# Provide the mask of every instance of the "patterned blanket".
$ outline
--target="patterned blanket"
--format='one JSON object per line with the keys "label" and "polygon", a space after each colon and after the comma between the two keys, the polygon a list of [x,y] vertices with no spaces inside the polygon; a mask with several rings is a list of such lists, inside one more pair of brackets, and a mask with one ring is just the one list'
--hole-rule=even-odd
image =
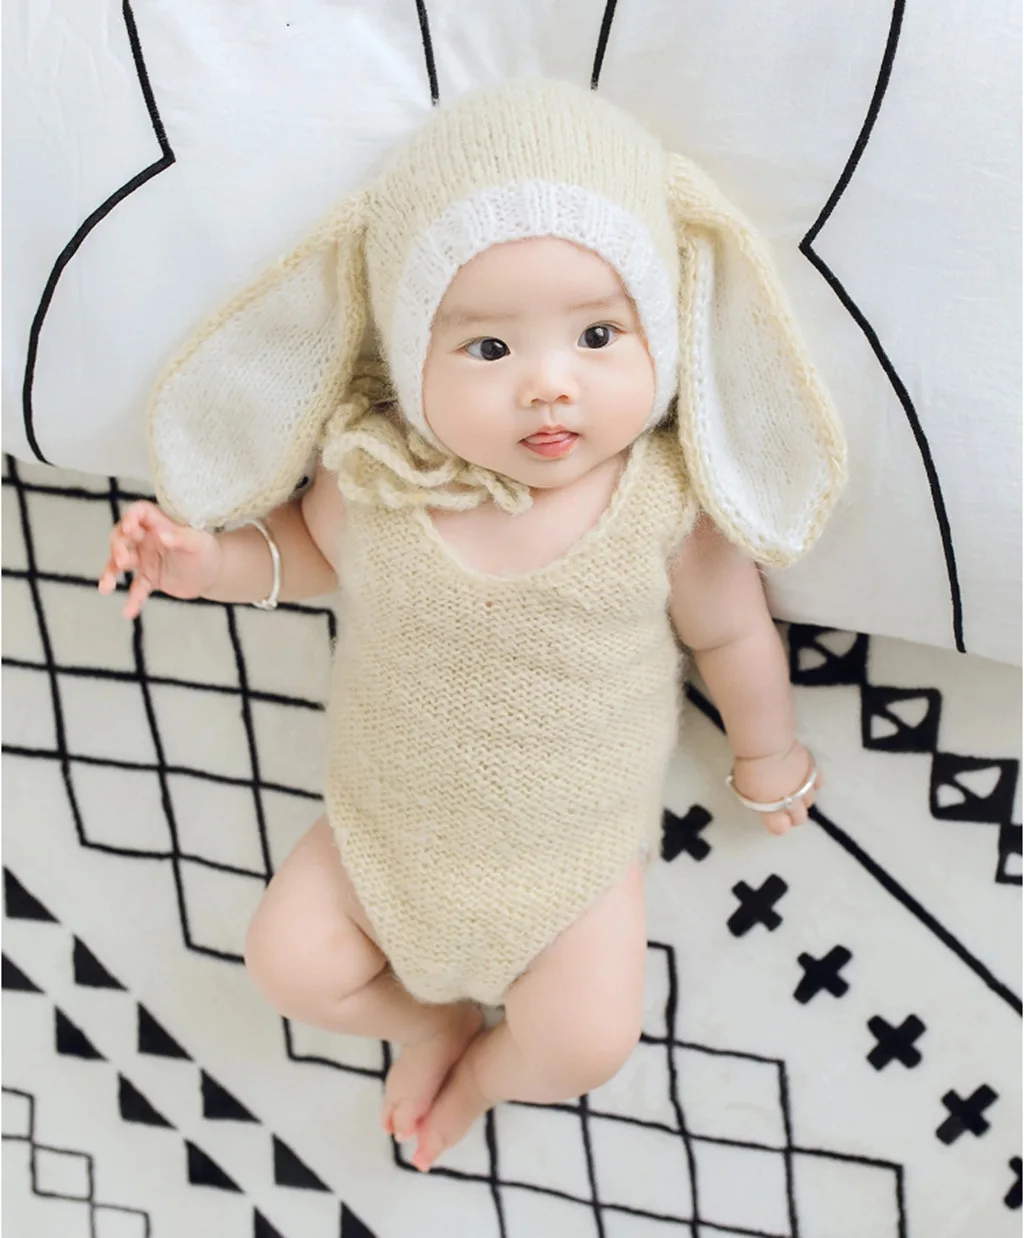
{"label": "patterned blanket", "polygon": [[643,1039],[623,1072],[603,1088],[563,1106],[503,1105],[424,1177],[379,1130],[378,1111],[389,1046],[321,1033],[281,1020],[258,998],[241,965],[242,934],[269,875],[319,811],[323,695],[335,617],[329,605],[284,606],[275,611],[155,598],[133,626],[94,587],[112,520],[132,495],[128,484],[8,461],[3,478],[4,1220],[13,1238],[462,1238],[1007,1238],[1020,1232],[1020,672],[999,664],[896,641],[803,627],[786,632],[802,730],[827,778],[812,822],[781,840],[769,837],[722,785],[730,757],[713,709],[697,682],[667,787],[663,860],[649,875],[648,1003]]}

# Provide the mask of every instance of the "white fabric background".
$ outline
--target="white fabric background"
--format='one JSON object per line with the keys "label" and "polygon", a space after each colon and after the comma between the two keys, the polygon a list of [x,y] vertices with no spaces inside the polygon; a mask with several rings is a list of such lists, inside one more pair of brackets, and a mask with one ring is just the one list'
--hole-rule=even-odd
{"label": "white fabric background", "polygon": [[[1010,0],[968,6],[954,0],[903,6],[903,0],[732,0],[649,0],[530,2],[426,0],[437,88],[442,103],[468,87],[516,74],[540,72],[584,83],[591,79],[602,21],[611,16],[599,88],[704,165],[774,242],[782,274],[847,427],[852,449],[852,487],[818,551],[772,585],[779,615],[950,646],[955,642],[950,575],[921,455],[893,383],[900,384],[920,419],[940,483],[962,599],[964,646],[973,653],[1020,662],[1019,10]],[[299,238],[335,197],[359,183],[384,149],[418,125],[431,107],[428,67],[414,0],[259,0],[241,7],[226,0],[138,0],[134,3],[25,0],[5,8],[3,431],[6,449],[29,460],[22,395],[32,324],[59,256],[94,211],[162,155],[133,59],[125,12],[137,22],[139,50],[175,162],[105,211],[60,272],[40,328],[31,392],[38,445],[47,461],[79,469],[145,475],[142,408],[156,368],[197,319]],[[892,67],[869,139],[846,188],[813,245],[858,308],[892,366],[892,382],[862,328],[799,247],[840,180],[871,109],[883,62]]]}

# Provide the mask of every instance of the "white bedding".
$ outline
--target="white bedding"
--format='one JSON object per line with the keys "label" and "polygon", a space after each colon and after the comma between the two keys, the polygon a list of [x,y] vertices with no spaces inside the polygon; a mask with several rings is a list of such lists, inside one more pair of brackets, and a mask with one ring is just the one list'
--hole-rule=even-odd
{"label": "white bedding", "polygon": [[949,0],[904,9],[902,0],[732,0],[648,0],[476,1],[338,0],[137,0],[133,3],[25,0],[5,10],[3,446],[17,456],[87,471],[147,475],[142,409],[156,369],[196,320],[298,239],[334,198],[357,184],[389,145],[418,125],[432,105],[474,85],[526,72],[590,81],[708,169],[773,242],[780,270],[845,422],[851,445],[851,486],[819,549],[771,584],[775,611],[782,617],[967,650],[1020,663],[1020,377],[1019,10],[1008,0],[971,7]]}

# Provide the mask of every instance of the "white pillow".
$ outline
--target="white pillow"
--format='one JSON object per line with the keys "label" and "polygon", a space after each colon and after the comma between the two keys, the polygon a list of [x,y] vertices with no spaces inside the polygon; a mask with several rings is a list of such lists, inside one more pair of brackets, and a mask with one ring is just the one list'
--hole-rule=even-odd
{"label": "white pillow", "polygon": [[966,649],[993,658],[1020,663],[1020,340],[1019,7],[1008,0],[970,6],[951,0],[906,9],[890,0],[731,0],[631,0],[622,3],[461,0],[302,0],[240,7],[229,0],[175,0],[174,5],[88,5],[76,0],[38,0],[5,13],[3,436],[8,452],[80,470],[147,476],[142,409],[157,369],[197,320],[299,240],[336,197],[360,183],[381,152],[424,120],[434,91],[442,101],[476,85],[530,72],[590,82],[704,167],[774,244],[779,270],[848,430],[852,482],[818,549],[770,582],[779,617]]}

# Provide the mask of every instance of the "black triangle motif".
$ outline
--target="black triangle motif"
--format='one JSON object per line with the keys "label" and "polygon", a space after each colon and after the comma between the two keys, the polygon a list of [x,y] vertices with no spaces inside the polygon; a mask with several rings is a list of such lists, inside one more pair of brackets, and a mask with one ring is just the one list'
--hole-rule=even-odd
{"label": "black triangle motif", "polygon": [[[865,748],[890,752],[911,753],[934,753],[937,747],[942,704],[942,694],[936,689],[905,689],[864,684],[861,689],[861,740]],[[909,703],[923,708],[923,715],[916,724],[907,723],[895,707]],[[881,720],[886,730],[880,732],[872,726],[876,719]]]}
{"label": "black triangle motif", "polygon": [[274,1159],[274,1178],[277,1185],[328,1192],[329,1188],[275,1135],[273,1139]]}
{"label": "black triangle motif", "polygon": [[240,1189],[214,1161],[191,1142],[186,1140],[188,1175],[189,1184],[196,1186],[206,1186],[241,1193]]}
{"label": "black triangle motif", "polygon": [[191,1057],[149,1013],[140,1002],[138,1009],[138,1052],[156,1056],[176,1058],[191,1061]]}
{"label": "black triangle motif", "polygon": [[342,1207],[341,1230],[340,1238],[375,1238],[375,1236],[359,1218],[343,1203]]}
{"label": "black triangle motif", "polygon": [[258,1122],[257,1118],[230,1093],[203,1070],[201,1074],[201,1086],[203,1101],[203,1116],[207,1119]]}
{"label": "black triangle motif", "polygon": [[82,986],[113,989],[124,991],[124,986],[117,981],[96,958],[80,939],[75,936],[73,955],[74,977],[76,984]]}
{"label": "black triangle motif", "polygon": [[2,955],[2,989],[9,990],[40,993],[41,991],[6,955]]}
{"label": "black triangle motif", "polygon": [[[930,813],[937,819],[980,823],[1005,824],[1012,818],[1015,791],[1019,773],[1020,762],[1016,759],[998,759],[978,758],[936,751],[932,764],[930,792]],[[974,774],[982,770],[995,774],[995,785],[988,795],[982,796],[975,793],[959,779],[966,775]],[[955,793],[952,802],[944,804],[940,801],[941,789],[945,785]]]}
{"label": "black triangle motif", "polygon": [[6,917],[14,919],[27,919],[57,923],[56,918],[32,895],[24,887],[8,869],[4,867],[4,908]]}
{"label": "black triangle motif", "polygon": [[59,1008],[55,1007],[55,1031],[56,1051],[63,1056],[75,1056],[88,1060],[106,1060],[92,1044],[82,1031],[66,1017]]}
{"label": "black triangle motif", "polygon": [[281,1234],[258,1210],[254,1210],[253,1238],[282,1238]]}
{"label": "black triangle motif", "polygon": [[119,1106],[120,1116],[124,1121],[172,1129],[172,1124],[166,1120],[136,1088],[123,1075],[119,1075]]}
{"label": "black triangle motif", "polygon": [[[848,649],[841,653],[834,652],[818,638],[838,630],[793,623],[788,628],[790,675],[792,684],[811,686],[836,686],[865,684],[867,675],[868,637],[864,634],[857,634]],[[814,654],[810,659],[801,656],[805,651]]]}

